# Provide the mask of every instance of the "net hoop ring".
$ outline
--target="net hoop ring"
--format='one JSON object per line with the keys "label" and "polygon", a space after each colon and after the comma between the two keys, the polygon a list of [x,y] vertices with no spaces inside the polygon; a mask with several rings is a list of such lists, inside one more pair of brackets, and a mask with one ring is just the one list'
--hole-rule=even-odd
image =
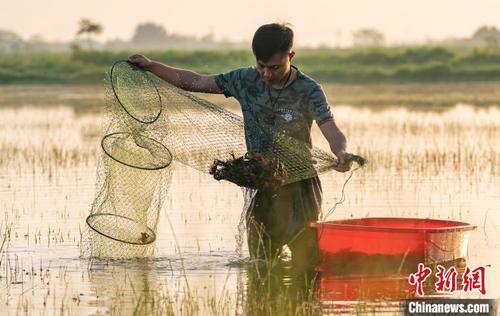
{"label": "net hoop ring", "polygon": [[151,83],[155,90],[157,97],[158,95],[159,109],[158,114],[151,120],[143,120],[133,115],[122,102],[115,88],[113,77],[114,70],[116,65],[123,63],[127,63],[133,70],[138,71],[144,71],[143,69],[131,63],[127,60],[118,60],[114,62],[111,68],[110,75],[110,81],[113,93],[116,99],[125,112],[131,117],[137,121],[144,124],[151,124],[155,122],[160,116],[162,112],[162,98],[157,86],[149,76],[145,75],[144,76],[147,80],[147,81]]}
{"label": "net hoop ring", "polygon": [[157,167],[142,167],[136,166],[126,162],[120,160],[116,158],[106,149],[105,142],[108,138],[118,135],[134,135],[126,132],[115,132],[106,135],[102,138],[101,142],[101,146],[106,155],[115,161],[126,166],[138,169],[145,170],[153,170],[151,171],[163,169],[169,166],[172,162],[172,155],[169,149],[164,145],[160,142],[152,138],[145,136],[139,136],[149,140],[153,142],[162,147],[162,149],[166,151],[170,157],[169,162]]}
{"label": "net hoop ring", "polygon": [[[135,225],[138,225],[137,221],[128,217],[121,215],[110,213],[95,213],[97,214],[92,214],[87,217],[86,220],[87,225],[94,231],[99,234],[105,237],[119,242],[136,245],[147,245],[153,243],[156,239],[156,235],[154,231],[149,227],[147,227],[147,233],[149,233],[150,238],[143,242],[139,241],[136,242],[128,240],[121,239],[106,233],[100,230],[93,225],[95,219],[101,217],[109,217],[114,218],[119,217],[117,218],[123,219],[132,223]],[[137,239],[140,240],[140,238]]]}

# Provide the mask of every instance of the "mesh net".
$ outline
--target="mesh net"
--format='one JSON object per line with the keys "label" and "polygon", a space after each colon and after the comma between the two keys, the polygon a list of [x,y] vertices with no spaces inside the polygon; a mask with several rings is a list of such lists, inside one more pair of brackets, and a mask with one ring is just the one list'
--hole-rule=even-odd
{"label": "mesh net", "polygon": [[106,135],[102,140],[101,144],[104,151],[109,157],[122,164],[134,168],[146,170],[153,170],[162,169],[168,166],[172,160],[171,154],[167,148],[159,142],[151,138],[144,136],[121,132],[117,132]]}
{"label": "mesh net", "polygon": [[338,161],[328,153],[277,131],[260,126],[251,132],[251,136],[273,140],[265,153],[246,153],[245,135],[242,117],[196,96],[166,83],[150,73],[142,70],[125,61],[118,61],[113,66],[107,79],[106,100],[108,111],[108,125],[106,133],[101,142],[103,153],[98,172],[98,192],[87,220],[89,231],[88,244],[84,251],[92,256],[126,258],[152,255],[159,212],[163,208],[171,174],[170,164],[172,159],[205,173],[212,173],[217,180],[228,180],[243,187],[279,190],[279,186],[315,176],[319,173],[332,169]]}
{"label": "mesh net", "polygon": [[[110,72],[110,77],[111,87],[116,100],[122,107],[125,112],[141,123],[152,123],[161,115],[162,107],[161,96],[155,84],[150,76],[146,75],[139,68],[128,63],[120,62],[115,63]],[[122,75],[126,72],[126,76]]]}

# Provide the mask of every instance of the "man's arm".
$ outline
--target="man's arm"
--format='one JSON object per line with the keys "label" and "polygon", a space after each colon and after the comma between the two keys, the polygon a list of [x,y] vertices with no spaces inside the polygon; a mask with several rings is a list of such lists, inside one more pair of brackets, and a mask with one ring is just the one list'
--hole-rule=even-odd
{"label": "man's arm", "polygon": [[334,120],[329,120],[319,126],[322,133],[327,140],[329,144],[331,151],[338,157],[339,165],[334,169],[340,172],[345,172],[350,170],[352,162],[345,162],[346,148],[346,138],[345,136],[335,123]]}
{"label": "man's arm", "polygon": [[181,89],[193,92],[199,92],[221,94],[222,92],[216,84],[213,76],[209,75],[201,75],[193,71],[175,68],[150,59],[142,55],[131,55],[128,60],[132,63],[154,74],[169,83]]}

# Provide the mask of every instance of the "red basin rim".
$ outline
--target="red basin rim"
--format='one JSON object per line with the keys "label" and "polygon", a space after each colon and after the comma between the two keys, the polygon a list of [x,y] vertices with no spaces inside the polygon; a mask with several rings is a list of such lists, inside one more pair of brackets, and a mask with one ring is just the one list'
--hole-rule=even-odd
{"label": "red basin rim", "polygon": [[[405,233],[417,233],[440,232],[445,232],[468,231],[476,229],[476,226],[463,222],[423,218],[410,218],[388,217],[372,217],[368,218],[360,218],[344,220],[339,220],[323,222],[309,222],[307,226],[314,228],[350,230],[359,231],[377,231]],[[398,221],[404,220],[410,222],[433,222],[435,223],[442,222],[444,227],[394,227],[389,225],[385,226],[376,225],[378,226],[358,224],[352,224],[358,222],[363,221],[364,220],[379,220],[383,221],[400,220]]]}

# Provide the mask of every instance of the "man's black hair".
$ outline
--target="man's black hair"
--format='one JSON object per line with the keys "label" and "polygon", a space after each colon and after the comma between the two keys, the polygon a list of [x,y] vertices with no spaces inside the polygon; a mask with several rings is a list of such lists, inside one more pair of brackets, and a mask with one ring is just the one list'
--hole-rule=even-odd
{"label": "man's black hair", "polygon": [[292,48],[294,35],[292,29],[285,24],[272,23],[263,25],[255,32],[252,42],[252,49],[256,59],[266,62],[276,53],[287,53]]}

